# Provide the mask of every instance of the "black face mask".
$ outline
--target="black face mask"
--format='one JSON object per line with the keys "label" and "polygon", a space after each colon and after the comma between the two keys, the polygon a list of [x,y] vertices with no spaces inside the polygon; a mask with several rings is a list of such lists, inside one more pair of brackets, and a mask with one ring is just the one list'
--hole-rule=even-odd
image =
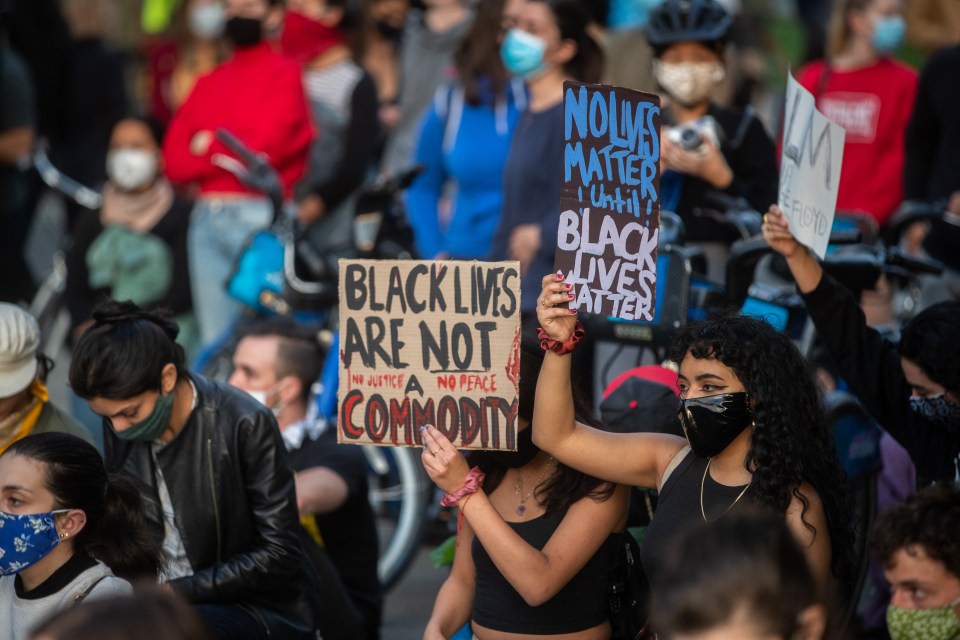
{"label": "black face mask", "polygon": [[250,47],[259,44],[263,38],[263,24],[261,20],[257,19],[237,16],[233,16],[226,21],[224,33],[234,46],[239,48]]}
{"label": "black face mask", "polygon": [[403,31],[402,27],[398,27],[386,21],[376,21],[374,26],[381,37],[388,40],[399,41]]}
{"label": "black face mask", "polygon": [[720,453],[754,421],[754,413],[750,407],[748,394],[744,392],[737,392],[692,399],[681,399],[679,417],[690,446],[694,453],[701,457],[712,457]]}
{"label": "black face mask", "polygon": [[487,452],[488,456],[497,463],[509,468],[519,468],[524,466],[534,459],[540,451],[532,441],[532,427],[529,427],[517,433],[517,452],[505,451],[491,451]]}

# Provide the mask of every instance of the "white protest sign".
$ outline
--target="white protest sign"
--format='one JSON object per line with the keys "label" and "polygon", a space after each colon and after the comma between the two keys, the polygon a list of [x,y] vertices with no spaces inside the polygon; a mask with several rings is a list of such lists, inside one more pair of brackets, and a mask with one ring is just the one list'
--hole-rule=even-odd
{"label": "white protest sign", "polygon": [[814,96],[788,74],[779,188],[778,204],[788,222],[791,231],[798,241],[808,247],[822,259],[825,255],[835,214],[845,136],[844,129],[828,119],[816,108]]}

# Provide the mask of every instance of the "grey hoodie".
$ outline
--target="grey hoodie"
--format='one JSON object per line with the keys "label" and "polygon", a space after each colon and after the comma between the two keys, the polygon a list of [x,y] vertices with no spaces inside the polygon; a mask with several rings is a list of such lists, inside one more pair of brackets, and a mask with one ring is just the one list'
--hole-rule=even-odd
{"label": "grey hoodie", "polygon": [[452,77],[453,56],[472,23],[472,15],[462,22],[444,32],[438,33],[432,31],[426,26],[424,12],[420,10],[412,10],[407,17],[401,53],[401,89],[399,97],[400,121],[389,139],[382,163],[382,170],[387,173],[397,173],[412,164],[414,147],[422,118],[439,86]]}

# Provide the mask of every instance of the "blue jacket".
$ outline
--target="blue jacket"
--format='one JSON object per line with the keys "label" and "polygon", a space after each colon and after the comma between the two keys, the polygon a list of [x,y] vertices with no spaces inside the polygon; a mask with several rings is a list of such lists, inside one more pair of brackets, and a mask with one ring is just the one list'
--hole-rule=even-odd
{"label": "blue jacket", "polygon": [[[443,86],[436,92],[432,106],[424,117],[414,161],[427,167],[407,192],[408,215],[415,232],[420,256],[430,260],[443,252],[453,258],[484,259],[489,255],[492,237],[499,223],[502,199],[503,169],[518,116],[526,107],[526,89],[518,78],[509,82],[503,95],[474,106],[465,101],[463,88],[457,81]],[[444,225],[440,220],[439,203],[445,194],[453,194],[449,218]]]}

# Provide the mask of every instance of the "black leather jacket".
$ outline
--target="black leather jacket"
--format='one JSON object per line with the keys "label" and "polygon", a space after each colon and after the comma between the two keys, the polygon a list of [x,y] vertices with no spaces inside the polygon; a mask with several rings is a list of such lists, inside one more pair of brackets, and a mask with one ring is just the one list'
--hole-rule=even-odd
{"label": "black leather jacket", "polygon": [[[169,492],[181,538],[194,573],[169,583],[192,603],[239,604],[261,621],[268,635],[277,638],[314,638],[313,589],[298,536],[299,525],[293,476],[273,414],[244,393],[196,375],[190,375],[199,395],[197,404],[179,435],[157,452],[156,456]],[[143,497],[148,524],[158,541],[163,539],[164,527],[150,442],[122,441],[105,425],[104,446],[108,468],[124,473],[136,483]]]}

